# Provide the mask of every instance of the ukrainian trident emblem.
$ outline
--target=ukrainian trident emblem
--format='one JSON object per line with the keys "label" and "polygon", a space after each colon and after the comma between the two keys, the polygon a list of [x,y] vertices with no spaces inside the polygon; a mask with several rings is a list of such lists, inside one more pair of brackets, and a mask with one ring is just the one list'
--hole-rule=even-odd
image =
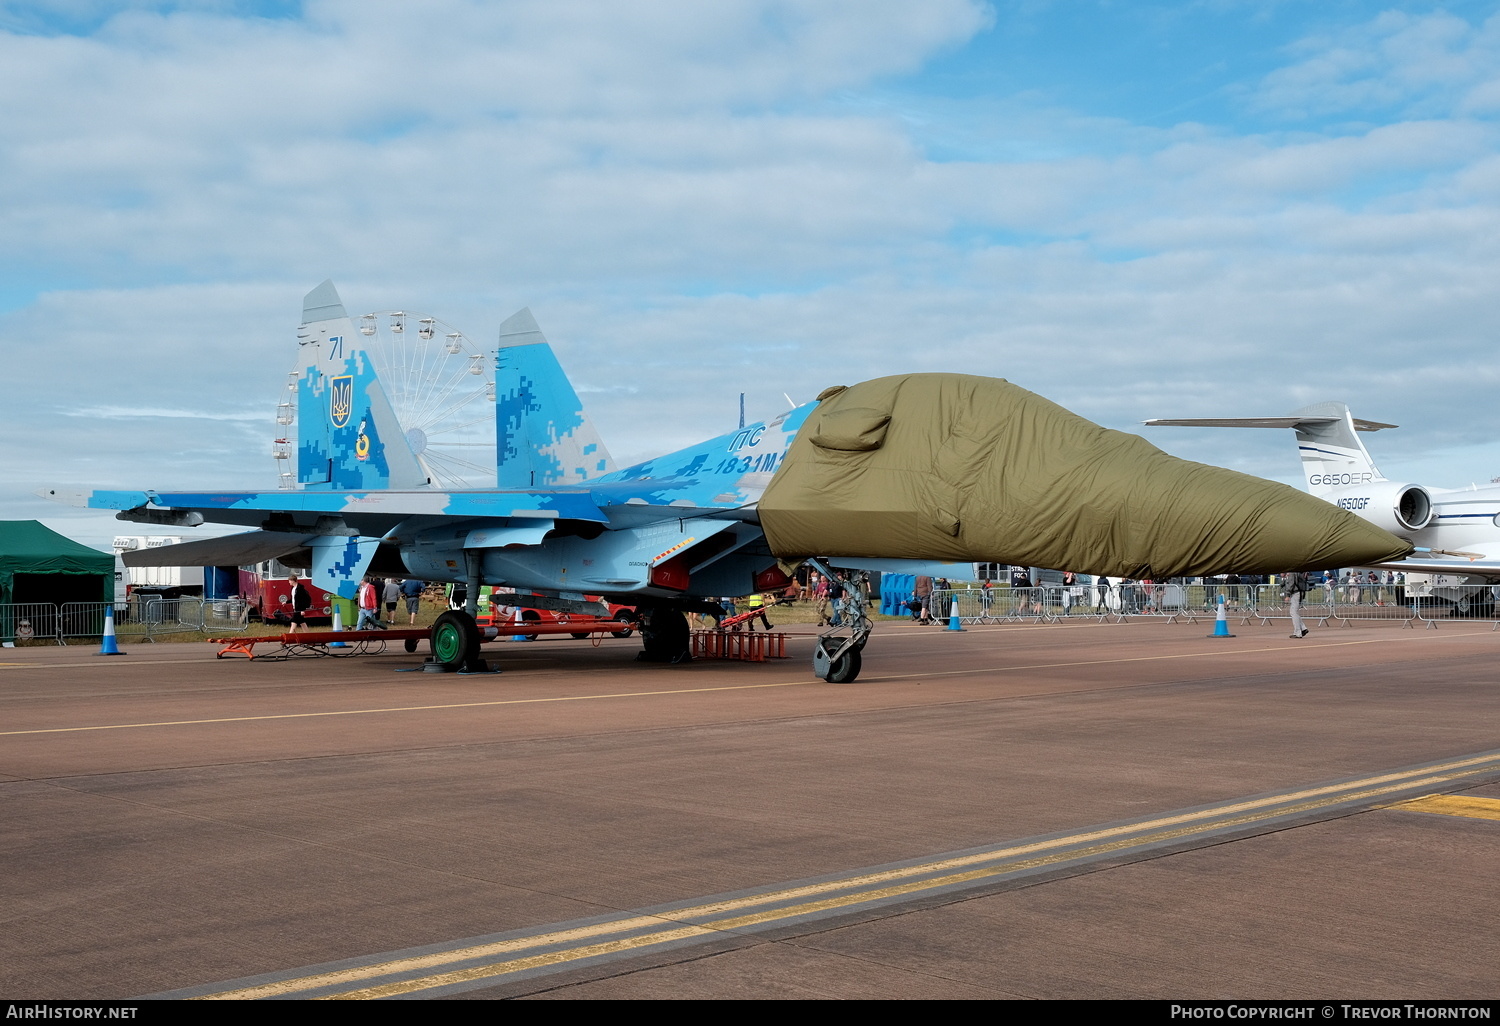
{"label": "ukrainian trident emblem", "polygon": [[348,423],[352,414],[353,396],[353,375],[333,377],[330,382],[330,418],[333,428],[344,428]]}

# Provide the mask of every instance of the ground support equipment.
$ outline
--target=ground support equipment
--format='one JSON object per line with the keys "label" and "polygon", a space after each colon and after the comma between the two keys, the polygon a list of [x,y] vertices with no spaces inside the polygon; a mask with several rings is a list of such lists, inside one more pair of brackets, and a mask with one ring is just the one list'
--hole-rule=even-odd
{"label": "ground support equipment", "polygon": [[762,662],[769,658],[786,658],[785,642],[786,634],[781,632],[744,632],[724,630],[704,630],[691,633],[691,653],[694,658],[702,658]]}

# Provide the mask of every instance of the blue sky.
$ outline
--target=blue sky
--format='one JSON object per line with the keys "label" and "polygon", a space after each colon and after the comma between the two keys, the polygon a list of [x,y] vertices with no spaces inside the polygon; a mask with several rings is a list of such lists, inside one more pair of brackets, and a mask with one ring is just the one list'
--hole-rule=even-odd
{"label": "blue sky", "polygon": [[[578,382],[607,441],[623,460],[641,459],[723,429],[744,390],[752,417],[835,384],[906,371],[954,370],[1006,377],[1109,426],[1130,430],[1145,417],[1274,414],[1326,398],[1348,400],[1360,416],[1404,425],[1369,441],[1386,472],[1445,487],[1500,475],[1500,447],[1486,417],[1500,367],[1492,340],[1500,253],[1500,3],[1218,2],[1175,3],[775,0],[478,3],[473,0],[119,3],[0,3],[1,324],[11,456],[0,465],[0,518],[39,518],[87,542],[106,545],[117,525],[31,498],[44,485],[271,488],[274,405],[291,362],[302,293],[331,276],[351,309],[424,311],[487,341],[505,316],[529,304]],[[1176,454],[1286,480],[1293,472],[1290,441],[1276,433],[1157,431],[1147,437]]]}

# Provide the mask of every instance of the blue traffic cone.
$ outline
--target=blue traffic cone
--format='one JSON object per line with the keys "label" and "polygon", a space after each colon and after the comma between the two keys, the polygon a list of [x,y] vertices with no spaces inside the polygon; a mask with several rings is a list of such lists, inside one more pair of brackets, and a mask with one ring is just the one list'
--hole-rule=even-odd
{"label": "blue traffic cone", "polygon": [[958,602],[955,595],[951,601],[949,623],[946,630],[951,631],[963,631],[964,629],[961,625]]}
{"label": "blue traffic cone", "polygon": [[1217,614],[1213,633],[1207,637],[1214,638],[1228,638],[1236,636],[1229,632],[1228,627],[1224,595],[1220,594],[1218,598]]}
{"label": "blue traffic cone", "polygon": [[113,605],[105,607],[105,623],[101,650],[96,655],[108,656],[129,654],[120,650],[117,644],[115,627]]}
{"label": "blue traffic cone", "polygon": [[[342,620],[340,602],[335,599],[332,603],[332,619],[331,628],[333,632],[341,632],[345,629]],[[334,641],[327,644],[329,648],[335,647],[344,648],[350,647],[349,643],[338,641]]]}

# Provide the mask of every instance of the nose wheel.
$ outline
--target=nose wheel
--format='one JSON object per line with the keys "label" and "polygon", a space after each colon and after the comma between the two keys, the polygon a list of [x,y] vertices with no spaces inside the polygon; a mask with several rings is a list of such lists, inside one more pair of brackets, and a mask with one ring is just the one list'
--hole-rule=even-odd
{"label": "nose wheel", "polygon": [[861,636],[845,638],[828,635],[820,636],[815,646],[813,659],[814,673],[826,681],[833,683],[848,683],[857,678],[862,666],[861,650],[868,635],[868,629]]}

